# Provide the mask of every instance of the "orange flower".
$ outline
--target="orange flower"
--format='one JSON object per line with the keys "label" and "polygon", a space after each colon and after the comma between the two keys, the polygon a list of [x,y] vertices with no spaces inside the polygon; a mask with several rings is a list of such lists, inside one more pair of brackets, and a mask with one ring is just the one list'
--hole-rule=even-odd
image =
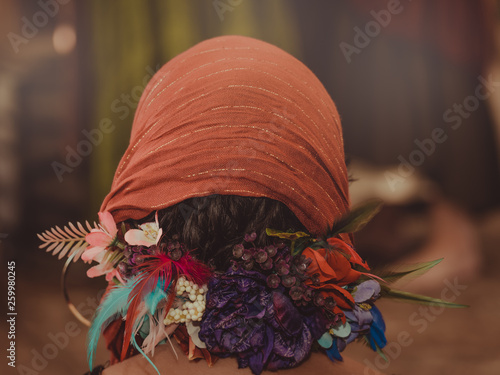
{"label": "orange flower", "polygon": [[370,275],[353,269],[352,264],[356,264],[361,266],[368,270],[370,268],[353,249],[343,241],[337,238],[329,238],[327,241],[334,249],[322,249],[314,250],[308,247],[301,253],[312,260],[305,273],[310,277],[305,282],[308,286],[321,292],[321,296],[325,298],[332,297],[338,306],[343,309],[351,309],[354,305],[354,300],[352,296],[343,286],[348,285],[356,281],[362,275]]}
{"label": "orange flower", "polygon": [[339,238],[332,237],[327,239],[328,244],[334,248],[334,249],[338,250],[347,255],[350,262],[361,266],[367,270],[370,270],[368,264],[364,261],[362,259],[356,251],[350,246]]}

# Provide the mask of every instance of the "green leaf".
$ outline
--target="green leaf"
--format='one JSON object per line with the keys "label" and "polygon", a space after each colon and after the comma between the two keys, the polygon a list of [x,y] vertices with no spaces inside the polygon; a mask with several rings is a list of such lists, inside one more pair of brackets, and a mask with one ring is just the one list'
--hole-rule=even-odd
{"label": "green leaf", "polygon": [[303,238],[299,238],[291,243],[291,253],[292,257],[294,257],[301,254],[310,244],[313,240],[313,239],[305,237],[301,237]]}
{"label": "green leaf", "polygon": [[354,209],[334,223],[328,234],[328,237],[332,237],[340,233],[352,233],[361,230],[380,210],[383,204],[377,200],[375,201],[370,201]]}
{"label": "green leaf", "polygon": [[389,270],[391,271],[372,272],[383,279],[387,282],[392,283],[405,278],[409,277],[414,278],[422,275],[441,262],[445,258],[441,258],[436,260],[427,262],[410,265],[399,266],[397,271]]}
{"label": "green leaf", "polygon": [[266,228],[266,235],[276,237],[283,239],[291,241],[291,255],[294,256],[298,255],[307,247],[307,243],[311,241],[310,234],[301,231],[297,232],[284,232],[274,229]]}
{"label": "green leaf", "polygon": [[293,241],[299,238],[304,237],[309,237],[311,236],[307,233],[299,231],[300,232],[283,232],[278,230],[267,228],[266,229],[266,233],[268,236],[272,236]]}
{"label": "green leaf", "polygon": [[381,285],[382,289],[381,297],[385,297],[403,301],[434,306],[440,306],[452,308],[464,308],[469,306],[461,304],[457,304],[453,303],[440,299],[412,293],[408,292],[401,291],[390,288],[384,285]]}

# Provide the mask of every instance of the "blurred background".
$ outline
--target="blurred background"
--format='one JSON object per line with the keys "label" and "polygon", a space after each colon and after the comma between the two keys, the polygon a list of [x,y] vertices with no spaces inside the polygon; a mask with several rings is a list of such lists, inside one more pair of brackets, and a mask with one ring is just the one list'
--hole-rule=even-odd
{"label": "blurred background", "polygon": [[[161,0],[84,1],[70,0],[2,0],[0,19],[0,246],[2,286],[5,290],[7,260],[16,260],[17,370],[10,369],[3,358],[1,372],[25,374],[83,374],[86,370],[85,328],[68,311],[58,283],[63,262],[38,249],[36,234],[55,225],[95,219],[101,202],[110,187],[115,168],[127,145],[134,112],[142,90],[156,70],[171,58],[200,41],[217,35],[238,34],[255,37],[279,46],[304,62],[321,80],[335,101],[343,122],[346,153],[350,162],[352,204],[376,197],[387,203],[381,213],[357,237],[358,250],[376,267],[444,258],[443,262],[422,278],[405,285],[406,289],[470,305],[470,309],[445,311],[391,302],[380,303],[388,326],[387,363],[361,344],[347,350],[347,355],[387,374],[500,374],[499,268],[500,220],[500,77],[499,40],[500,2],[495,0],[307,0],[205,0],[201,1]],[[85,278],[86,265],[74,265],[68,282],[74,302],[89,318],[105,281]],[[104,363],[108,357],[102,346],[96,362]],[[100,131],[103,122],[111,125],[108,132]],[[7,311],[6,298],[1,298],[2,311]],[[2,350],[9,342],[2,332]]]}

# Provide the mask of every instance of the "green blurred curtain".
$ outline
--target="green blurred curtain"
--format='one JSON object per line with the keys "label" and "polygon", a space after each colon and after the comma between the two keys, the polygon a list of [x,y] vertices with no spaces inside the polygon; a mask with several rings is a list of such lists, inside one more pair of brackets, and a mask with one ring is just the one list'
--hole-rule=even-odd
{"label": "green blurred curtain", "polygon": [[221,35],[234,34],[245,35],[268,41],[297,56],[300,48],[297,44],[296,23],[289,8],[291,4],[285,0],[218,0],[214,1],[152,0],[129,0],[115,1],[91,0],[89,7],[92,35],[90,46],[93,57],[93,68],[95,95],[92,99],[95,110],[93,128],[97,128],[102,119],[110,119],[115,126],[113,133],[105,134],[103,142],[93,151],[90,170],[91,188],[91,212],[97,212],[104,197],[109,191],[116,167],[128,144],[130,131],[137,103],[134,98],[143,86],[143,82],[151,70],[155,71],[165,64],[168,60],[202,40]]}

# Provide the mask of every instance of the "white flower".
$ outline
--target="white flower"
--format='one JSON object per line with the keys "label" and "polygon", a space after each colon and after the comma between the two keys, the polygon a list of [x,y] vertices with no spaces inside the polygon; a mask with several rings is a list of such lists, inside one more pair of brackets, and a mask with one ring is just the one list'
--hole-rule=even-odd
{"label": "white flower", "polygon": [[125,234],[125,240],[129,245],[136,246],[144,246],[149,247],[155,245],[157,245],[161,238],[162,234],[162,230],[159,226],[158,219],[158,213],[156,213],[155,218],[155,222],[150,222],[139,225],[140,229],[134,229],[128,230]]}

